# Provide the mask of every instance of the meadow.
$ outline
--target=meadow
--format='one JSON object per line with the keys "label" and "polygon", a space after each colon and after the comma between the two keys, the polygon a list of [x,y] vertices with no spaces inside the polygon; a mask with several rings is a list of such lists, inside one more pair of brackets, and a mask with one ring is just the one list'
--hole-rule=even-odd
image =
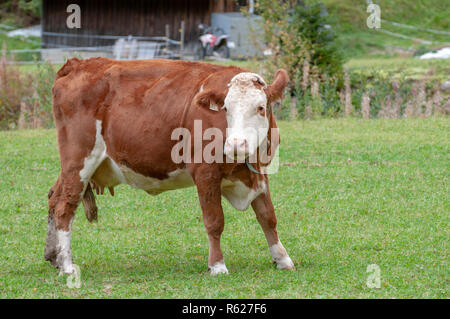
{"label": "meadow", "polygon": [[[99,219],[98,224],[89,224],[80,206],[73,225],[72,242],[74,261],[81,269],[81,288],[68,288],[64,277],[43,258],[47,221],[47,193],[59,173],[59,160],[54,129],[0,131],[0,298],[449,298],[449,169],[449,118],[424,118],[363,120],[355,118],[281,122],[280,171],[270,177],[272,198],[278,219],[278,232],[297,269],[290,272],[277,270],[272,263],[263,233],[251,209],[245,212],[236,211],[224,199],[225,229],[222,238],[222,248],[230,275],[211,277],[207,271],[208,243],[195,188],[172,191],[154,197],[125,185],[119,186],[114,197],[107,195],[97,196]],[[367,266],[379,265],[381,288],[369,288]]]}

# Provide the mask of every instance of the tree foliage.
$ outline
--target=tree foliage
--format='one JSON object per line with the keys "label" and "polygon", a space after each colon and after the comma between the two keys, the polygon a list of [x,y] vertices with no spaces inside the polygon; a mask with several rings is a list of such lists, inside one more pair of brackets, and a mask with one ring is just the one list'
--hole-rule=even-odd
{"label": "tree foliage", "polygon": [[308,76],[320,80],[324,80],[330,76],[340,75],[342,68],[342,59],[336,44],[336,36],[327,24],[327,18],[325,9],[323,5],[315,2],[308,5],[294,1],[270,0],[261,0],[257,2],[257,12],[263,19],[264,41],[272,53],[266,61],[266,68],[269,74],[274,74],[274,70],[281,67],[287,70],[291,79],[290,90],[292,94],[297,94],[301,88],[306,67]]}
{"label": "tree foliage", "polygon": [[39,23],[41,8],[42,0],[5,0],[0,5],[0,19],[1,23],[11,24],[18,27],[27,26]]}

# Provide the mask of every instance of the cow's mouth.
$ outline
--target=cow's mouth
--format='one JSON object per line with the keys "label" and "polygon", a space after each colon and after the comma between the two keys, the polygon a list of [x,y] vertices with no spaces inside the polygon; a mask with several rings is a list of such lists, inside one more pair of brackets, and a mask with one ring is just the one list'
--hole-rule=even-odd
{"label": "cow's mouth", "polygon": [[245,153],[225,153],[226,156],[230,159],[234,161],[241,161],[248,160],[250,156],[251,155],[247,152]]}
{"label": "cow's mouth", "polygon": [[238,155],[234,154],[233,159],[235,160],[244,159],[248,159],[249,155],[247,152],[246,154],[242,155]]}

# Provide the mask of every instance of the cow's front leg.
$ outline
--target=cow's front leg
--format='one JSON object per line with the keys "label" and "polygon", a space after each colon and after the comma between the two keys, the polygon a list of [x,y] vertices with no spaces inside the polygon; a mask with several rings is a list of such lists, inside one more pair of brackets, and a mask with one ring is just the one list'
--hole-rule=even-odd
{"label": "cow's front leg", "polygon": [[220,179],[216,179],[209,176],[206,178],[197,175],[195,179],[196,184],[203,217],[203,221],[208,235],[209,243],[209,249],[208,268],[212,276],[213,275],[223,273],[227,274],[228,271],[225,265],[223,255],[220,246],[220,238],[224,228],[224,216],[221,204],[221,200]]}
{"label": "cow's front leg", "polygon": [[255,212],[257,219],[263,230],[269,246],[269,250],[273,260],[276,264],[278,269],[295,270],[295,267],[291,259],[287,253],[284,247],[279,240],[276,228],[277,220],[274,212],[274,208],[272,204],[269,191],[267,189],[267,193],[260,194],[252,203],[252,206]]}

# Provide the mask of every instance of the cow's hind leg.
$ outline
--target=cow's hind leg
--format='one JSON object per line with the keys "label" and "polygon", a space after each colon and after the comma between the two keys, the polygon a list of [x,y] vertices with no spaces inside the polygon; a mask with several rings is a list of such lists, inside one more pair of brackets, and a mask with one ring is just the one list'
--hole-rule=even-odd
{"label": "cow's hind leg", "polygon": [[74,269],[72,257],[70,240],[71,238],[71,227],[75,212],[81,197],[84,188],[79,177],[74,172],[66,173],[62,172],[56,184],[52,189],[53,193],[49,199],[48,231],[45,252],[45,259],[51,262],[51,264],[59,269],[61,273],[73,273]]}
{"label": "cow's hind leg", "polygon": [[51,262],[55,266],[60,269],[60,273],[72,273],[75,271],[73,265],[71,247],[71,227],[75,212],[81,200],[84,196],[90,179],[93,174],[104,158],[106,147],[101,136],[101,122],[97,121],[96,129],[97,133],[93,132],[92,139],[85,141],[77,141],[78,143],[65,140],[66,136],[59,132],[58,136],[60,144],[61,155],[61,172],[56,183],[49,192],[49,210],[47,239],[45,251],[45,259]]}
{"label": "cow's hind leg", "polygon": [[295,268],[293,263],[279,239],[276,228],[277,221],[272,203],[270,197],[270,193],[268,192],[260,195],[252,202],[252,206],[256,214],[257,219],[263,230],[269,246],[269,250],[273,260],[276,264],[278,269],[294,270]]}
{"label": "cow's hind leg", "polygon": [[49,261],[53,266],[57,266],[56,262],[57,252],[57,244],[55,223],[55,219],[54,214],[56,203],[61,194],[60,181],[60,176],[54,186],[50,188],[48,195],[49,203],[48,226],[44,256],[45,260]]}

